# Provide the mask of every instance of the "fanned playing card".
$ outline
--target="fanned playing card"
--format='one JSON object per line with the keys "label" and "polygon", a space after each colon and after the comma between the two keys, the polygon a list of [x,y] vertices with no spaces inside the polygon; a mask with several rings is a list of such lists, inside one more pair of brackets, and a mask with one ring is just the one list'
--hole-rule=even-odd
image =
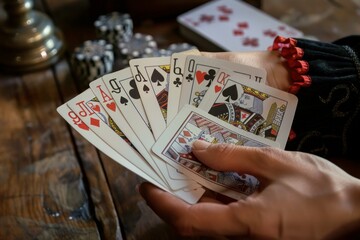
{"label": "fanned playing card", "polygon": [[99,150],[111,158],[116,162],[133,172],[147,181],[164,190],[177,196],[187,202],[193,204],[197,202],[203,194],[205,190],[203,188],[199,188],[189,191],[186,189],[182,189],[175,191],[169,189],[164,183],[160,183],[153,179],[142,169],[137,167],[132,163],[126,159],[116,151],[112,148],[93,132],[91,130],[76,114],[75,112],[70,109],[66,103],[57,108],[58,113],[66,120],[68,124],[74,128],[79,134],[87,140]]}
{"label": "fanned playing card", "polygon": [[292,94],[273,88],[269,86],[249,81],[245,81],[237,75],[233,74],[230,70],[226,72],[227,77],[223,81],[223,88],[217,92],[210,90],[200,105],[199,108],[237,127],[254,134],[279,143],[280,147],[284,149],[287,141],[297,105],[297,97]]}
{"label": "fanned playing card", "polygon": [[[202,186],[234,198],[243,198],[254,192],[259,184],[257,179],[244,173],[218,172],[208,168],[200,163],[191,152],[192,143],[198,138],[212,143],[221,142],[256,147],[270,146],[284,148],[287,140],[297,103],[297,98],[293,95],[265,85],[266,74],[265,70],[222,60],[203,57],[198,50],[190,50],[167,57],[136,59],[130,60],[130,67],[105,75],[90,83],[91,87],[58,108],[59,112],[67,122],[96,147],[125,167],[151,183],[191,203],[197,202],[205,190]],[[228,11],[224,8],[220,11]]]}
{"label": "fanned playing card", "polygon": [[134,84],[134,79],[129,67],[116,72],[108,74],[102,77],[103,82],[108,88],[111,95],[115,101],[125,119],[132,128],[135,134],[140,140],[147,151],[150,155],[160,172],[165,178],[172,188],[184,187],[187,183],[177,180],[183,180],[184,176],[176,171],[173,167],[169,166],[155,155],[151,152],[151,146],[155,143],[155,139],[151,131],[151,129],[143,114],[144,110],[137,87]]}
{"label": "fanned playing card", "polygon": [[220,51],[252,51],[265,50],[272,45],[273,39],[278,35],[286,37],[302,37],[303,33],[280,21],[270,16],[264,12],[242,1],[234,0],[213,0],[187,12],[178,16],[177,20],[180,26],[180,30],[184,36],[190,39],[205,49]]}
{"label": "fanned playing card", "polygon": [[[131,142],[131,143],[135,148],[145,159],[152,168],[156,171],[161,172],[158,166],[153,159],[138,137],[134,132],[130,125],[124,117],[107,88],[104,83],[102,77],[93,81],[89,84],[91,89],[98,101],[102,106],[105,111],[103,114],[105,117],[108,113],[108,118],[113,120],[112,125],[118,127],[115,128],[117,133],[121,133],[119,131],[126,136],[127,140]],[[123,104],[128,104],[128,98],[122,96],[119,100],[120,104],[121,108]],[[163,175],[159,174],[160,177],[166,182],[167,182]],[[99,113],[101,108],[98,109]]]}
{"label": "fanned playing card", "polygon": [[173,120],[170,125],[155,144],[152,150],[160,157],[192,179],[209,189],[223,194],[236,199],[243,198],[249,195],[255,191],[258,185],[258,180],[252,176],[245,173],[229,172],[221,172],[208,168],[196,159],[195,155],[192,154],[192,143],[196,140],[200,139],[212,143],[227,143],[245,146],[258,147],[270,146],[274,147],[278,147],[277,143],[248,133],[225,122],[193,106],[186,105]]}
{"label": "fanned playing card", "polygon": [[167,120],[167,126],[171,122],[178,112],[180,96],[182,87],[182,82],[183,82],[186,58],[189,55],[202,55],[197,49],[193,49],[188,51],[177,53],[172,54],[171,58],[171,62],[169,78],[169,90],[168,97]]}
{"label": "fanned playing card", "polygon": [[[253,67],[224,60],[218,59],[213,59],[202,56],[186,56],[185,69],[183,84],[181,91],[179,103],[179,111],[184,105],[189,104],[197,107],[201,102],[210,86],[215,79],[219,80],[223,75],[219,73],[220,68],[225,68],[231,70],[235,73],[241,78],[246,80],[256,82],[265,83],[266,79],[266,71],[263,69]],[[217,82],[221,83],[220,81]]]}
{"label": "fanned playing card", "polygon": [[168,89],[170,66],[170,57],[157,57],[155,58],[143,58],[130,60],[129,64],[140,94],[141,100],[150,123],[155,139],[157,139],[166,128],[167,103],[168,97]]}

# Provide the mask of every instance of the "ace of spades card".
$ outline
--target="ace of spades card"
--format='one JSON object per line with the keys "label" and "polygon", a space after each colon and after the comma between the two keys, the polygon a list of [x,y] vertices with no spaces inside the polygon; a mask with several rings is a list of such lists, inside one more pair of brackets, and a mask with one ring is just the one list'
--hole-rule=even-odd
{"label": "ace of spades card", "polygon": [[140,96],[154,136],[156,140],[166,128],[166,122],[169,80],[170,66],[170,57],[156,57],[152,58],[133,59],[129,62],[131,70],[135,80]]}
{"label": "ace of spades card", "polygon": [[298,98],[294,95],[271,87],[266,85],[245,81],[229,71],[228,76],[225,80],[223,89],[216,93],[211,91],[202,102],[199,108],[237,127],[254,134],[273,141],[279,143],[281,148],[285,148],[288,137],[295,112]]}

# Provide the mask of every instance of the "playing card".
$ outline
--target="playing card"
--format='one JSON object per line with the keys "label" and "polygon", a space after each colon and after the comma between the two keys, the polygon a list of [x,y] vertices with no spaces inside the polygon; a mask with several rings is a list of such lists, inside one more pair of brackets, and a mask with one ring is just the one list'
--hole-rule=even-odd
{"label": "playing card", "polygon": [[[113,120],[109,117],[90,89],[88,89],[68,102],[68,105],[98,136],[127,159],[131,160],[131,162],[141,169],[148,168],[152,169],[141,155],[135,149],[130,146],[131,142],[124,140],[124,136]],[[178,180],[174,180],[166,176],[164,176],[169,187],[173,190],[178,190],[184,188],[189,188],[194,189],[198,187],[193,181],[186,179]],[[155,174],[158,179],[160,177],[154,172],[148,174],[152,174],[151,177]],[[167,171],[167,167],[166,169],[161,169],[161,173]]]}
{"label": "playing card", "polygon": [[[161,173],[167,180],[167,182],[185,179],[183,175],[154,155],[151,150],[152,145],[155,143],[155,139],[152,133],[146,117],[141,114],[145,111],[141,102],[140,96],[137,90],[130,68],[126,68],[119,71],[106,75],[102,77],[104,83],[108,88],[120,111],[132,128],[135,133],[151,156]],[[123,99],[129,100],[125,104],[120,102]],[[170,185],[175,186],[171,182]]]}
{"label": "playing card", "polygon": [[[116,155],[115,161],[116,161],[128,169],[134,172],[145,179],[149,179],[151,182],[155,182],[158,186],[165,190],[166,184],[156,175],[152,169],[145,166],[142,170],[136,166],[137,164],[129,161],[117,152],[112,148],[103,140],[91,130],[91,129],[74,111],[69,108],[67,104],[64,104],[56,109],[62,117],[78,132],[87,140],[91,143],[101,151],[107,154],[114,156]],[[80,113],[84,115],[89,110],[84,110],[86,111]],[[137,166],[139,166],[143,167],[143,164]]]}
{"label": "playing card", "polygon": [[227,172],[219,172],[207,167],[197,160],[192,153],[192,144],[195,140],[200,139],[212,143],[229,143],[239,145],[255,147],[260,147],[267,146],[278,147],[277,143],[251,134],[216,118],[205,112],[192,106],[188,105],[181,110],[158,140],[153,147],[153,151],[160,157],[179,170],[205,187],[233,198],[238,199],[249,195],[255,191],[258,185],[257,179],[245,173]]}
{"label": "playing card", "polygon": [[[230,71],[222,70],[227,77],[221,79],[223,84],[223,88],[217,92],[210,90],[200,105],[199,108],[237,127],[254,134],[279,143],[281,148],[284,149],[287,141],[295,112],[297,104],[297,98],[295,95],[258,83],[244,80]],[[212,87],[214,90],[217,83],[217,80]]]}
{"label": "playing card", "polygon": [[[101,114],[106,116],[108,113],[108,118],[113,120],[113,125],[118,127],[117,132],[121,131],[122,134],[126,136],[126,140],[131,142],[131,143],[153,169],[156,172],[161,173],[161,172],[149,153],[141,142],[140,140],[124,117],[104,83],[102,78],[98,78],[90,83],[90,88],[101,105],[106,112]],[[129,96],[121,96],[119,100],[120,106],[129,104]],[[162,174],[159,174],[159,177],[166,181]],[[111,128],[114,130],[117,128]],[[99,113],[101,108],[99,108]]]}
{"label": "playing card", "polygon": [[153,179],[147,174],[145,172],[134,165],[117,152],[107,144],[99,137],[77,116],[75,112],[70,109],[67,104],[63,104],[57,108],[58,113],[66,120],[68,124],[74,128],[79,134],[87,140],[99,150],[111,158],[115,161],[144,179],[149,182],[162,189],[177,196],[182,199],[192,204],[196,203],[200,198],[203,194],[205,190],[203,188],[199,188],[191,191],[177,190],[179,191],[173,191],[167,188],[164,182],[158,182]]}
{"label": "playing card", "polygon": [[169,78],[169,89],[168,96],[167,119],[167,126],[169,124],[178,112],[180,96],[181,93],[182,83],[184,76],[184,68],[187,55],[200,55],[200,51],[193,49],[188,51],[177,53],[172,54],[171,58],[171,62]]}
{"label": "playing card", "polygon": [[253,67],[220,59],[215,59],[209,58],[202,56],[187,56],[185,66],[185,73],[180,96],[179,111],[185,104],[190,104],[197,107],[201,102],[210,86],[213,81],[217,75],[220,68],[224,68],[229,69],[236,73],[239,77],[247,80],[256,82],[265,83],[266,79],[266,71],[263,69]]}
{"label": "playing card", "polygon": [[185,37],[189,37],[201,47],[205,43],[213,45],[218,49],[229,51],[250,51],[265,50],[272,45],[274,38],[278,35],[286,37],[303,37],[303,33],[274,18],[268,15],[262,11],[242,1],[232,0],[215,0],[209,2],[181,15],[177,19],[181,31]]}
{"label": "playing card", "polygon": [[140,94],[141,100],[150,123],[154,137],[157,139],[166,127],[167,104],[168,96],[168,89],[170,66],[170,57],[157,57],[155,58],[148,58],[134,59],[130,60],[129,64],[138,89]]}

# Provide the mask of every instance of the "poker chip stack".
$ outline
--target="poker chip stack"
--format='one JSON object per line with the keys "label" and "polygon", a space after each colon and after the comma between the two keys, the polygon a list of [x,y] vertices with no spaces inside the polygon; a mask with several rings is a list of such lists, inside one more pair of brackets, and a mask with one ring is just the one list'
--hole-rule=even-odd
{"label": "poker chip stack", "polygon": [[157,52],[158,49],[156,41],[154,41],[153,36],[145,34],[139,33],[135,33],[132,37],[130,41],[123,41],[118,43],[117,47],[120,57],[121,57],[126,61],[128,61],[135,58],[139,58],[153,56],[155,52]]}
{"label": "poker chip stack", "polygon": [[170,56],[174,53],[197,48],[189,43],[176,43],[172,44],[166,48],[159,49],[157,44],[152,35],[140,33],[133,33],[133,22],[129,14],[125,13],[113,12],[106,15],[100,15],[94,23],[96,34],[99,40],[90,40],[86,41],[80,46],[75,49],[72,58],[72,67],[77,77],[85,82],[89,82],[97,78],[114,70],[120,69],[127,66],[130,60],[136,58]]}
{"label": "poker chip stack", "polygon": [[104,40],[87,40],[80,46],[75,49],[72,55],[71,61],[73,70],[77,78],[83,81],[88,82],[92,81],[101,76],[105,74],[110,73],[113,69],[114,60],[114,56],[113,45],[109,44]]}
{"label": "poker chip stack", "polygon": [[98,17],[94,24],[98,38],[103,39],[112,44],[115,45],[119,42],[129,42],[133,35],[133,22],[129,14],[122,14],[118,12],[113,12],[106,15],[102,15]]}
{"label": "poker chip stack", "polygon": [[167,50],[172,53],[170,55],[173,53],[176,53],[189,50],[194,49],[198,48],[197,47],[188,43],[172,43],[174,44],[170,44]]}

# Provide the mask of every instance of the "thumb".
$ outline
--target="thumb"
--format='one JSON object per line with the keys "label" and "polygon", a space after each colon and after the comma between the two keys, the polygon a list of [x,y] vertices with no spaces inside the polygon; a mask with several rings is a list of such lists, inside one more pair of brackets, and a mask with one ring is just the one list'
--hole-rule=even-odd
{"label": "thumb", "polygon": [[223,143],[213,144],[200,140],[196,140],[192,146],[192,151],[199,161],[211,168],[218,171],[234,171],[240,173],[246,173],[254,176],[268,179],[272,179],[277,174],[283,173],[284,167],[281,160],[277,160],[285,158],[278,155],[286,152],[276,148],[258,147],[249,147]]}

